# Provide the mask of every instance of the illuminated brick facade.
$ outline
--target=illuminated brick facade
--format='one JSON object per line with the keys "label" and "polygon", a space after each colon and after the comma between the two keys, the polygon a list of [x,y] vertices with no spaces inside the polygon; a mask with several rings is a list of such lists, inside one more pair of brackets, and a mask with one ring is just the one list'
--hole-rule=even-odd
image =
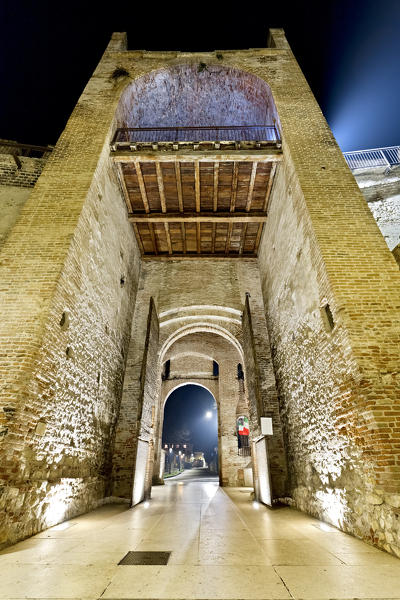
{"label": "illuminated brick facade", "polygon": [[[251,433],[255,441],[260,434],[259,417],[267,414],[274,419],[274,436],[269,443],[273,494],[368,541],[400,555],[397,513],[400,503],[399,319],[399,271],[281,31],[272,29],[268,49],[201,53],[127,51],[125,35],[115,33],[1,251],[1,451],[2,519],[0,545],[10,543],[116,497],[140,500],[150,492],[151,478],[159,472],[159,428],[162,421],[161,364],[181,346],[181,353],[200,353],[223,362],[219,383],[221,483],[241,485],[243,464],[233,454],[236,407],[240,399],[235,371],[238,357],[243,357]],[[141,250],[127,216],[125,192],[109,147],[116,129],[129,123],[135,106],[135,91],[146,80],[186,64],[228,77],[230,68],[236,73],[235,91],[253,82],[255,111],[259,110],[262,90],[281,126],[282,147],[257,258],[141,259]],[[211,336],[220,338],[212,351]]]}

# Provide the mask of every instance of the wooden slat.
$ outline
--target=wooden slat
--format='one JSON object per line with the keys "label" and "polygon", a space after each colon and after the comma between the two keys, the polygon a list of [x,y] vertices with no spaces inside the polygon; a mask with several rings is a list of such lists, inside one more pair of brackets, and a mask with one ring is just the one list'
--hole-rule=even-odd
{"label": "wooden slat", "polygon": [[213,210],[216,212],[218,208],[218,189],[219,169],[219,164],[217,161],[214,165],[214,179],[213,200]]}
{"label": "wooden slat", "polygon": [[169,227],[168,223],[164,223],[164,224],[166,235],[168,250],[169,254],[172,254],[172,247],[171,238],[170,234]]}
{"label": "wooden slat", "polygon": [[200,166],[198,161],[196,162],[195,163],[195,200],[196,212],[200,212],[201,208],[200,187]]}
{"label": "wooden slat", "polygon": [[254,253],[257,254],[262,232],[263,231],[263,227],[264,225],[260,223],[259,227],[258,228],[255,244],[254,249]]}
{"label": "wooden slat", "polygon": [[155,255],[159,254],[158,253],[157,243],[155,235],[154,228],[152,223],[148,223],[149,230],[152,241],[153,246]]}
{"label": "wooden slat", "polygon": [[238,176],[238,164],[235,162],[233,165],[232,185],[231,198],[230,208],[230,212],[234,212],[235,210],[237,192]]}
{"label": "wooden slat", "polygon": [[141,237],[136,223],[133,223],[133,227],[141,252],[142,256],[143,255],[145,251],[144,249],[143,242]]}
{"label": "wooden slat", "polygon": [[130,199],[129,193],[126,186],[125,179],[123,172],[121,163],[120,162],[117,166],[117,167],[119,178],[123,192],[125,200],[128,210],[128,212],[132,212],[133,208]]}
{"label": "wooden slat", "polygon": [[[143,260],[148,261],[156,260],[163,261],[167,262],[173,260],[199,260],[199,255],[196,253],[179,254],[175,253],[171,256],[167,254],[160,254],[156,256],[147,254],[142,257]],[[235,260],[240,259],[243,261],[255,262],[257,258],[255,254],[247,254],[240,256],[238,253],[227,255],[219,253],[218,254],[202,253],[200,258],[210,258],[218,260]]]}
{"label": "wooden slat", "polygon": [[230,222],[229,224],[227,236],[226,241],[225,249],[225,253],[226,255],[229,254],[231,238],[233,226],[233,222]]}
{"label": "wooden slat", "polygon": [[184,207],[183,201],[182,186],[180,167],[180,163],[177,161],[175,161],[175,171],[177,190],[179,207],[179,211],[183,213]]}
{"label": "wooden slat", "polygon": [[161,205],[161,209],[163,213],[166,213],[167,209],[166,207],[166,203],[164,185],[162,173],[161,168],[160,162],[156,162],[156,170],[158,187]]}
{"label": "wooden slat", "polygon": [[131,222],[144,223],[142,222],[154,223],[165,222],[163,223],[174,222],[215,222],[241,222],[245,223],[258,222],[265,222],[267,217],[266,213],[262,211],[244,212],[225,212],[204,212],[196,213],[191,212],[183,213],[150,213],[146,214],[142,213],[131,213],[127,216]]}
{"label": "wooden slat", "polygon": [[186,253],[187,249],[186,238],[186,233],[185,226],[184,222],[181,222],[181,231],[182,241],[183,253]]}
{"label": "wooden slat", "polygon": [[[167,211],[164,184],[163,177],[160,163],[156,161],[156,170],[158,187],[161,205],[162,213],[166,214]],[[168,222],[164,222],[164,225],[168,250],[168,252],[171,256],[172,252],[172,244],[171,239]]]}
{"label": "wooden slat", "polygon": [[201,252],[201,233],[200,222],[197,222],[196,225],[196,237],[197,249],[197,253],[200,254]]}
{"label": "wooden slat", "polygon": [[212,253],[216,252],[215,251],[215,247],[216,233],[216,223],[214,222],[212,226]]}
{"label": "wooden slat", "polygon": [[282,159],[282,150],[270,148],[263,151],[258,150],[240,151],[196,151],[190,150],[174,152],[147,152],[133,153],[120,151],[111,153],[111,158],[116,162],[169,162],[173,162],[177,160],[188,162],[255,162],[272,162],[276,161],[280,162]]}
{"label": "wooden slat", "polygon": [[137,175],[139,187],[140,189],[142,200],[146,214],[150,212],[149,204],[148,200],[142,172],[141,169],[140,163],[139,161],[135,161],[135,167]]}
{"label": "wooden slat", "polygon": [[240,255],[244,253],[243,252],[246,236],[247,232],[247,227],[248,227],[247,223],[245,223],[242,229],[241,239],[240,244],[239,253]]}
{"label": "wooden slat", "polygon": [[256,175],[257,169],[257,162],[253,162],[250,180],[249,185],[248,195],[245,210],[249,211],[251,207],[253,192]]}
{"label": "wooden slat", "polygon": [[263,211],[267,212],[267,209],[269,202],[272,186],[275,174],[276,168],[276,163],[273,163],[270,173],[267,188],[264,202],[263,207]]}

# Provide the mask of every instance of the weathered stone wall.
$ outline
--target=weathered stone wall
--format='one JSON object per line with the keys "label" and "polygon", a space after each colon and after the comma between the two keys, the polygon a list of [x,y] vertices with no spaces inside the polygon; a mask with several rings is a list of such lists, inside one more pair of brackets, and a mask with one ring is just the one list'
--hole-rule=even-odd
{"label": "weathered stone wall", "polygon": [[[145,327],[149,298],[154,297],[159,312],[160,328],[157,382],[161,382],[162,367],[166,359],[171,358],[171,377],[174,381],[181,380],[183,376],[199,379],[200,371],[207,370],[212,374],[212,360],[219,362],[219,376],[220,388],[219,396],[221,421],[220,425],[222,468],[221,482],[225,485],[243,485],[243,470],[249,461],[238,456],[235,429],[236,410],[239,400],[239,386],[237,378],[237,366],[239,362],[246,365],[240,350],[242,338],[242,312],[247,290],[251,292],[254,309],[254,321],[257,328],[256,340],[258,369],[260,376],[262,389],[269,393],[274,378],[268,352],[268,339],[257,263],[253,260],[223,260],[202,259],[186,261],[145,261],[142,266],[124,386],[124,395],[118,427],[118,447],[125,449],[135,443],[133,433],[136,429],[137,414],[141,395],[140,381],[141,363],[145,347]],[[125,461],[122,455],[114,454],[114,468],[116,483],[114,494],[129,498],[132,492],[133,461]],[[161,438],[163,404],[156,409],[158,428],[154,433],[155,446],[155,472],[158,473],[158,448]],[[208,345],[206,352],[203,340],[207,331],[213,337],[215,347]],[[279,464],[284,463],[283,449],[280,448]],[[224,353],[218,350],[220,343],[224,343]],[[235,356],[227,362],[227,351]],[[279,414],[276,414],[276,425],[279,432]],[[194,343],[194,333],[199,335]]]}
{"label": "weathered stone wall", "polygon": [[[237,377],[237,364],[243,360],[239,351],[231,342],[214,332],[208,331],[194,333],[188,333],[173,343],[166,353],[164,358],[171,359],[172,363],[179,364],[180,378],[164,381],[162,385],[161,406],[163,410],[165,397],[170,389],[184,382],[192,381],[202,384],[213,393],[217,403],[218,411],[219,476],[221,485],[228,486],[244,486],[244,470],[251,465],[251,458],[239,456],[236,429],[237,406],[244,403],[246,410],[244,414],[248,414],[247,402],[243,402],[239,392],[239,383]],[[198,360],[197,353],[205,355],[218,362],[219,366],[219,377],[215,378],[211,376],[200,378],[197,369]]]}
{"label": "weathered stone wall", "polygon": [[21,166],[18,166],[14,158],[11,154],[4,154],[0,153],[0,186],[12,186],[26,188],[32,188],[38,179],[43,169],[47,159],[45,158],[39,158],[18,156],[18,160]]}
{"label": "weathered stone wall", "polygon": [[19,167],[10,152],[10,147],[0,147],[0,248],[6,237],[16,222],[21,210],[29,196],[31,189],[35,184],[42,171],[47,159],[43,158],[24,157],[18,156]]}
{"label": "weathered stone wall", "polygon": [[356,179],[358,185],[381,231],[390,250],[392,250],[400,243],[400,167],[394,167],[389,171],[383,167],[379,168],[357,170],[353,173]]}
{"label": "weathered stone wall", "polygon": [[[3,522],[2,543],[18,539],[95,505],[108,493],[109,464],[128,339],[132,336],[129,367],[125,379],[126,391],[132,376],[138,392],[150,295],[155,299],[160,319],[159,360],[180,336],[213,332],[241,352],[243,341],[241,316],[246,292],[250,291],[254,332],[265,325],[257,319],[263,304],[255,260],[145,263],[138,293],[132,332],[130,328],[139,267],[138,252],[110,163],[108,146],[116,126],[127,124],[132,117],[132,80],[160,69],[206,64],[210,73],[216,65],[260,78],[272,91],[281,121],[284,160],[274,188],[259,257],[262,289],[287,441],[292,494],[298,506],[388,550],[399,553],[397,515],[400,490],[399,332],[399,271],[295,61],[281,31],[271,31],[271,48],[218,53],[126,52],[123,34],[116,34],[84,92],[26,204],[2,248],[0,274],[2,284],[0,338],[2,460],[1,469]],[[228,455],[234,446],[229,416],[221,446]],[[234,377],[227,370],[219,381],[232,397]],[[266,367],[269,361],[261,340],[256,354]],[[270,370],[265,377],[266,389],[270,384]],[[130,415],[120,413],[120,423]],[[161,363],[155,380],[160,381]]]}
{"label": "weathered stone wall", "polygon": [[150,495],[151,489],[151,477],[152,469],[146,467],[148,461],[154,460],[150,453],[154,450],[150,446],[154,441],[154,429],[158,416],[157,412],[158,398],[161,383],[157,358],[158,354],[159,324],[156,307],[151,296],[147,308],[145,331],[137,309],[134,315],[132,329],[132,337],[128,355],[124,381],[124,385],[113,455],[113,495],[131,499],[134,486],[134,480],[135,468],[145,478],[139,482],[135,481],[136,486],[133,501],[134,505]]}
{"label": "weathered stone wall", "polygon": [[[230,68],[221,62],[212,64],[202,63],[203,67],[199,67],[200,63],[194,62],[192,56],[187,63],[174,65],[168,69],[152,72],[136,81],[125,91],[124,100],[130,107],[125,126],[130,127],[216,126],[244,125],[254,124],[263,125],[273,125],[277,117],[269,88],[263,81],[245,72]],[[150,53],[144,53],[142,59],[151,58]]]}
{"label": "weathered stone wall", "polygon": [[243,314],[243,345],[246,373],[245,384],[247,389],[248,397],[255,400],[249,404],[250,412],[250,418],[253,440],[261,436],[260,417],[264,416],[272,418],[273,428],[273,434],[266,439],[273,499],[285,496],[287,489],[287,468],[278,397],[270,347],[269,337],[265,322],[264,307],[254,302],[254,311],[251,307],[253,303],[251,297],[247,296]]}
{"label": "weathered stone wall", "polygon": [[30,193],[30,188],[25,188],[14,186],[0,186],[0,249],[8,234],[16,222],[21,210],[28,198]]}

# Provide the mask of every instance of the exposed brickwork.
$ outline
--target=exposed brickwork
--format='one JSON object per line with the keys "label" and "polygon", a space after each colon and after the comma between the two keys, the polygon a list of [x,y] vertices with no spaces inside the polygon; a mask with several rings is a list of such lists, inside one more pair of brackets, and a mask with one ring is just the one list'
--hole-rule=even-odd
{"label": "exposed brickwork", "polygon": [[0,413],[2,437],[1,446],[1,545],[24,537],[97,505],[109,493],[108,486],[113,431],[120,397],[132,310],[134,302],[138,272],[138,252],[131,228],[126,220],[126,209],[109,162],[104,133],[109,129],[113,111],[109,109],[100,136],[104,98],[88,102],[90,90],[78,106],[21,213],[17,224],[9,234],[2,248],[0,269],[2,318],[0,327],[1,363],[1,390]]}
{"label": "exposed brickwork", "polygon": [[[283,70],[270,78],[282,124],[285,157],[273,193],[259,260],[263,289],[286,435],[292,490],[297,505],[363,538],[399,554],[399,532],[394,508],[399,502],[400,466],[399,462],[400,440],[398,405],[399,329],[394,325],[399,319],[399,271],[347,166],[296,63],[288,53]],[[324,309],[328,302],[335,328],[330,330]],[[287,100],[285,89],[289,84],[292,101]]]}
{"label": "exposed brickwork", "polygon": [[[287,487],[287,470],[285,450],[283,440],[280,412],[275,378],[269,344],[269,338],[263,308],[252,302],[251,298],[247,296],[243,317],[243,343],[246,371],[245,383],[248,391],[248,397],[257,400],[249,404],[253,437],[261,436],[260,420],[261,416],[271,417],[273,422],[273,435],[268,437],[267,444],[273,498],[278,498],[286,495]],[[254,304],[255,309],[251,310],[250,306]]]}
{"label": "exposed brickwork", "polygon": [[[138,251],[109,156],[109,144],[115,127],[126,125],[132,115],[133,81],[157,69],[204,63],[216,71],[222,65],[215,53],[189,54],[125,51],[123,34],[116,34],[84,92],[20,215],[2,248],[0,269],[2,317],[0,324],[2,462],[1,469],[3,523],[0,544],[18,539],[97,504],[111,493],[110,461],[117,418],[114,469],[114,494],[131,495],[136,440],[144,461],[144,494],[149,483],[153,459],[152,436],[159,440],[159,431],[152,432],[152,407],[160,396],[162,360],[180,346],[202,347],[207,357],[230,355],[231,366],[221,369],[219,380],[221,477],[224,485],[242,482],[232,426],[240,399],[233,366],[239,355],[250,374],[258,369],[263,408],[273,405],[276,425],[278,420],[263,303],[270,340],[286,441],[291,490],[296,505],[392,552],[400,553],[396,507],[400,507],[399,327],[399,271],[281,32],[272,30],[270,49],[223,52],[223,69],[238,69],[270,85],[282,127],[284,157],[275,184],[258,260],[144,262],[138,288],[139,264]],[[255,363],[248,368],[249,331],[244,336],[242,314],[246,293],[250,291]],[[150,317],[150,337],[146,337],[150,296],[154,298],[159,318]],[[130,77],[111,77],[116,68],[125,69]],[[128,440],[126,457],[121,460],[121,439]],[[249,394],[249,411],[253,415],[255,398]],[[161,410],[153,414],[159,428]],[[157,451],[154,447],[154,465],[157,472]],[[213,350],[207,336],[216,340]],[[119,408],[124,371],[124,390]]]}
{"label": "exposed brickwork", "polygon": [[[148,316],[149,298],[154,297],[159,312],[160,324],[159,348],[153,354],[151,368],[157,367],[157,374],[150,370],[148,386],[152,387],[151,397],[155,397],[161,383],[162,364],[169,358],[179,355],[179,361],[174,359],[171,364],[171,378],[184,375],[201,382],[200,372],[204,359],[195,359],[192,355],[208,356],[208,365],[215,359],[219,364],[220,372],[217,398],[220,408],[220,434],[221,482],[225,485],[244,485],[243,469],[247,467],[249,460],[238,456],[235,433],[236,409],[240,399],[237,377],[237,364],[245,362],[239,350],[242,339],[242,313],[246,291],[250,290],[256,307],[263,305],[257,265],[255,261],[208,260],[163,262],[151,261],[143,263],[132,330],[117,437],[117,446],[120,450],[114,453],[114,495],[130,497],[133,485],[135,444],[135,433],[140,424],[139,413],[142,395],[141,388],[142,364],[147,346],[145,333]],[[160,398],[161,402],[155,406],[155,478],[159,472],[159,464],[164,398],[162,391]],[[258,334],[267,338],[264,314],[262,310],[255,317]],[[210,331],[213,327],[236,340],[237,348],[214,332]],[[266,368],[271,379],[271,362],[266,367],[260,360],[260,369],[263,374]],[[162,350],[169,339],[174,340],[174,334],[178,336],[171,346]],[[190,353],[188,357],[184,358],[183,353]],[[197,331],[199,337],[193,337]]]}
{"label": "exposed brickwork", "polygon": [[35,184],[43,169],[46,162],[46,158],[36,158],[19,156],[18,159],[21,165],[20,169],[11,154],[0,154],[0,186],[13,186],[27,188],[32,188]]}
{"label": "exposed brickwork", "polygon": [[4,242],[8,234],[17,221],[20,212],[30,194],[30,188],[24,188],[13,186],[0,186],[0,247]]}

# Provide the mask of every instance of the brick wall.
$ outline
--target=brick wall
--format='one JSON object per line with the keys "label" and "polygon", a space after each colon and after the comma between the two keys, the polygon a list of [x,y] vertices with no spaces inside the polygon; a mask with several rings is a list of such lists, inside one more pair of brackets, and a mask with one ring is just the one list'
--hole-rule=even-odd
{"label": "brick wall", "polygon": [[110,163],[107,141],[114,111],[90,85],[77,107],[25,205],[16,224],[2,246],[0,272],[2,317],[0,327],[1,358],[0,423],[1,547],[96,506],[109,494],[110,456],[121,391],[139,268],[138,251],[131,227],[126,219],[126,209]]}
{"label": "brick wall", "polygon": [[18,160],[21,166],[19,167],[11,154],[0,154],[0,186],[13,186],[27,188],[32,188],[38,179],[43,169],[47,159],[43,158],[36,158],[19,156]]}
{"label": "brick wall", "polygon": [[276,384],[269,343],[269,337],[265,322],[265,316],[263,311],[258,310],[255,302],[255,309],[251,310],[252,300],[247,296],[243,316],[243,344],[246,372],[245,384],[248,391],[248,397],[255,400],[249,403],[252,432],[252,437],[256,438],[261,435],[260,417],[264,416],[271,417],[273,422],[273,435],[268,437],[267,442],[272,493],[272,498],[276,499],[286,495],[287,487],[287,469],[285,449],[283,439],[279,405]]}
{"label": "brick wall", "polygon": [[[132,109],[132,81],[156,69],[203,62],[216,69],[221,63],[214,52],[195,54],[125,51],[123,34],[115,34],[2,249],[0,270],[2,317],[0,324],[2,390],[1,395],[1,470],[3,522],[1,543],[15,540],[98,504],[110,489],[110,459],[129,338],[131,342],[124,386],[126,394],[133,392],[130,410],[119,412],[119,427],[125,427],[124,419],[133,418],[140,398],[140,377],[150,295],[155,299],[160,319],[160,350],[188,321],[202,323],[196,334],[216,329],[237,349],[243,342],[241,316],[246,291],[250,291],[254,331],[263,327],[260,315],[264,304],[287,447],[290,488],[296,505],[392,552],[400,553],[396,510],[400,504],[399,347],[399,271],[280,30],[271,32],[271,48],[223,52],[223,69],[242,69],[270,85],[281,120],[284,158],[272,193],[270,210],[258,261],[199,261],[144,264],[135,304],[139,267],[138,253],[109,157],[109,142],[116,126],[127,123]],[[228,402],[221,432],[221,453],[233,456],[235,439],[231,427],[232,408]],[[233,398],[235,380],[227,370],[219,381]],[[257,355],[266,369],[269,361],[268,344],[260,342]],[[111,77],[116,67],[126,69],[130,77]],[[175,321],[168,317],[167,310],[175,311]]]}
{"label": "brick wall", "polygon": [[[275,61],[265,73],[272,86],[282,124],[284,158],[273,193],[259,258],[261,277],[285,432],[292,495],[297,506],[391,552],[400,554],[397,508],[400,504],[399,423],[398,405],[399,330],[395,324],[399,318],[399,270],[367,206],[298,67],[289,51],[285,51],[279,70]],[[333,329],[329,323],[329,311],[333,319]]]}

